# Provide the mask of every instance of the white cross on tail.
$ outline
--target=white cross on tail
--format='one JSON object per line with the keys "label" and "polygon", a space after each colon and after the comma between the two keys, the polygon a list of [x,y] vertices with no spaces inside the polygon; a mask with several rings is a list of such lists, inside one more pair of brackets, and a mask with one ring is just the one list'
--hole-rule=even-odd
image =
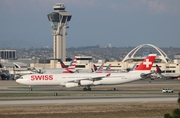
{"label": "white cross on tail", "polygon": [[148,60],[150,59],[146,59],[146,61],[142,63],[147,66],[145,67],[148,68],[149,68],[149,64],[150,65],[153,63]]}

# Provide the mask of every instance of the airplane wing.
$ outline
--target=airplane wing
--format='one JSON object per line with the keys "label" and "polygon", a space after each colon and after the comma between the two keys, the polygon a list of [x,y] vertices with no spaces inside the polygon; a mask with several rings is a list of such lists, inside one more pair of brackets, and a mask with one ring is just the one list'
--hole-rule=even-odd
{"label": "airplane wing", "polygon": [[109,77],[110,75],[110,73],[108,73],[104,76],[97,77],[91,78],[88,79],[94,81],[101,80],[103,78]]}
{"label": "airplane wing", "polygon": [[101,76],[89,78],[84,78],[76,79],[71,81],[67,81],[66,83],[71,82],[79,83],[81,80],[89,80],[94,81],[101,80],[103,78],[108,77],[112,74],[108,73],[104,76]]}
{"label": "airplane wing", "polygon": [[145,73],[147,74],[143,73],[140,75],[143,79],[149,77],[151,77],[152,73],[153,74],[155,73],[153,72],[149,73]]}

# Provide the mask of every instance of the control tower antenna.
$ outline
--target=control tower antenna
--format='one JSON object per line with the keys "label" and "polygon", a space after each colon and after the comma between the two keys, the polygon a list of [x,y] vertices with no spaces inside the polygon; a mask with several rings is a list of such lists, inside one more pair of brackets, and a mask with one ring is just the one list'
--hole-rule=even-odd
{"label": "control tower antenna", "polygon": [[54,59],[62,59],[60,60],[65,61],[66,57],[66,34],[67,36],[66,28],[68,28],[67,23],[67,22],[71,20],[72,15],[69,13],[65,11],[65,5],[62,3],[57,3],[53,6],[54,10],[54,11],[47,15],[49,21],[52,22],[52,26],[51,27],[53,30],[53,47]]}

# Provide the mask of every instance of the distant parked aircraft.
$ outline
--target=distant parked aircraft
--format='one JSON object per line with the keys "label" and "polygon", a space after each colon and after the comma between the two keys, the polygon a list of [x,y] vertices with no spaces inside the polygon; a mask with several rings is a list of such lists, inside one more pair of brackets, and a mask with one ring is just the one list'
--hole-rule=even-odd
{"label": "distant parked aircraft", "polygon": [[52,73],[50,74],[61,73],[74,73],[77,59],[76,60],[76,55],[73,60],[71,62],[69,66],[66,66],[60,59],[60,63],[62,67],[63,68],[49,68],[41,69],[37,72],[39,73],[44,74],[46,73],[47,74]]}
{"label": "distant parked aircraft", "polygon": [[156,71],[159,77],[164,78],[168,78],[172,79],[180,77],[180,73],[163,73],[159,66],[157,64],[156,67]]}

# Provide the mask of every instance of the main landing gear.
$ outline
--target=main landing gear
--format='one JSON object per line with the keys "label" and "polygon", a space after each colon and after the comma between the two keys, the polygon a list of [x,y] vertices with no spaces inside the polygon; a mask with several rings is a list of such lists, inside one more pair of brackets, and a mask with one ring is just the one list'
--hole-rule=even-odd
{"label": "main landing gear", "polygon": [[91,89],[88,85],[88,87],[83,88],[84,91],[91,91]]}

